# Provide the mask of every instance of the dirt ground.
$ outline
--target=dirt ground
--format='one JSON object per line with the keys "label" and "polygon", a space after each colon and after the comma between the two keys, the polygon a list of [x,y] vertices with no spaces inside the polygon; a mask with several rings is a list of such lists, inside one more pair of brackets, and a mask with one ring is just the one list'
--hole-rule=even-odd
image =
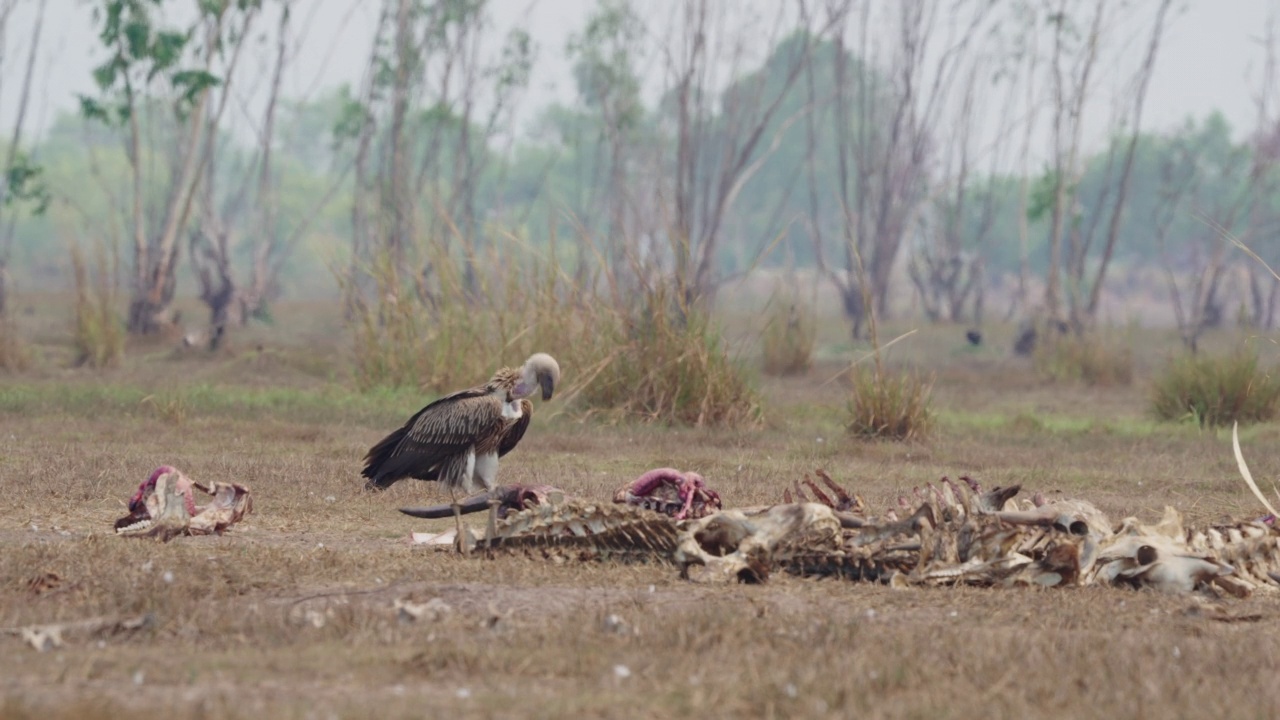
{"label": "dirt ground", "polygon": [[[764,585],[711,587],[683,581],[665,564],[546,563],[524,557],[468,558],[409,543],[410,532],[452,525],[404,517],[395,508],[448,500],[437,487],[407,480],[380,494],[362,493],[358,473],[363,452],[427,399],[416,393],[356,394],[340,375],[341,357],[305,350],[325,333],[304,328],[289,348],[249,337],[212,359],[161,347],[134,350],[124,368],[100,373],[66,370],[51,362],[0,383],[0,627],[136,617],[140,628],[92,633],[67,630],[62,647],[39,653],[12,633],[0,636],[0,718],[93,718],[140,714],[178,718],[513,717],[1270,717],[1280,705],[1280,592],[1231,601],[1113,589],[999,590],[889,587],[777,575]],[[764,427],[736,431],[582,422],[555,402],[538,407],[525,442],[502,463],[502,482],[547,482],[579,495],[602,498],[646,469],[667,465],[701,472],[731,506],[780,501],[783,487],[819,466],[881,508],[902,491],[945,475],[1090,499],[1111,517],[1156,518],[1167,503],[1195,522],[1263,513],[1238,476],[1227,433],[1153,422],[1145,414],[1147,385],[1160,353],[1144,354],[1132,386],[1098,388],[1042,380],[993,330],[984,348],[966,349],[960,329],[942,327],[905,342],[895,360],[916,361],[937,374],[933,437],[916,443],[856,442],[841,432],[845,395],[836,360],[821,363],[804,377],[761,381],[768,414]],[[160,464],[173,464],[194,478],[237,480],[253,488],[255,512],[225,537],[177,538],[168,544],[112,536],[112,524],[139,483]],[[1279,426],[1267,424],[1242,431],[1244,453],[1265,488],[1280,474]],[[403,622],[394,602],[435,600],[438,616]]]}

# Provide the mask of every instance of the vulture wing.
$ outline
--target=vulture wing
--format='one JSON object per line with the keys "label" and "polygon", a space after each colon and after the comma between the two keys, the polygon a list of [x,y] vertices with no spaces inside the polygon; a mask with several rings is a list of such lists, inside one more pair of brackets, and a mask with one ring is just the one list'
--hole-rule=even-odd
{"label": "vulture wing", "polygon": [[515,448],[522,438],[529,426],[534,407],[529,399],[520,399],[521,415],[504,433],[499,445],[499,457],[504,456]]}
{"label": "vulture wing", "polygon": [[501,399],[477,389],[456,393],[429,404],[409,419],[404,426],[391,433],[368,452],[363,473],[371,486],[384,488],[403,478],[410,477],[425,480],[437,480],[443,463],[450,458],[467,450],[477,436],[489,431],[493,425],[503,423]]}

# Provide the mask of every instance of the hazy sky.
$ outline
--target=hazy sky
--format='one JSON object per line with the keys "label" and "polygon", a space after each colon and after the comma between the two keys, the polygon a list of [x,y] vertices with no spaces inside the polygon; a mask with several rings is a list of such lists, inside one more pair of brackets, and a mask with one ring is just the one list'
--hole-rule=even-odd
{"label": "hazy sky", "polygon": [[[1145,127],[1155,129],[1171,127],[1190,115],[1202,115],[1215,107],[1224,113],[1237,131],[1253,127],[1255,116],[1254,93],[1262,62],[1261,38],[1269,13],[1279,9],[1280,0],[1186,0],[1185,9],[1170,26],[1149,95]],[[299,0],[294,21],[309,28],[298,59],[286,80],[286,94],[294,96],[313,93],[315,89],[347,82],[358,84],[380,2],[376,0]],[[46,0],[48,12],[33,119],[47,127],[56,111],[75,108],[77,93],[92,92],[90,69],[101,58],[90,18],[91,3],[84,0]],[[516,23],[530,31],[539,48],[530,91],[522,102],[521,123],[552,98],[569,99],[573,88],[564,51],[566,38],[579,27],[595,0],[490,0],[502,29]],[[38,0],[19,0],[20,6],[12,19],[0,93],[0,131],[8,133],[13,121],[20,67]],[[635,3],[652,16],[666,17],[674,0],[654,0]],[[1138,0],[1138,4],[1155,7],[1155,0]],[[1091,133],[1095,142],[1101,127],[1095,127]]]}

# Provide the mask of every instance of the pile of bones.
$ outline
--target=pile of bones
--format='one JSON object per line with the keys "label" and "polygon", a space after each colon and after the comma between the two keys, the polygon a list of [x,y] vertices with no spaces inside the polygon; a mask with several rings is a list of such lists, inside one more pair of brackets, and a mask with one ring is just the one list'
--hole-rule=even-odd
{"label": "pile of bones", "polygon": [[[1162,520],[1151,525],[1130,517],[1113,524],[1091,502],[1069,499],[1019,498],[1020,486],[985,488],[968,477],[926,485],[898,498],[897,507],[872,515],[864,499],[845,490],[820,469],[816,473],[822,487],[807,476],[784,493],[782,504],[728,509],[700,475],[669,468],[653,469],[618,490],[608,504],[573,497],[548,485],[508,485],[453,505],[401,509],[408,515],[431,518],[458,516],[457,529],[440,534],[414,533],[415,541],[472,552],[515,551],[551,559],[655,560],[673,563],[684,578],[700,582],[763,582],[775,573],[881,582],[895,586],[942,585],[1063,587],[1100,584],[1151,588],[1171,592],[1202,591],[1244,598],[1256,590],[1280,590],[1280,534],[1275,511],[1253,481],[1235,440],[1235,451],[1242,477],[1271,514],[1255,519],[1188,528],[1176,509],[1166,506]],[[162,466],[142,484],[128,505],[130,514],[115,522],[118,535],[168,539],[180,535],[222,533],[253,509],[248,488],[232,482],[201,486],[170,466]],[[487,528],[478,534],[461,521],[461,514],[488,510]],[[193,490],[204,490],[212,499],[203,509],[194,504]]]}
{"label": "pile of bones", "polygon": [[[824,488],[807,476],[774,505],[727,509],[699,475],[666,468],[650,471],[617,491],[611,504],[578,499],[548,486],[503,485],[492,500],[483,494],[460,503],[461,513],[490,508],[488,528],[479,535],[460,522],[458,530],[437,534],[414,533],[415,540],[468,551],[518,551],[552,559],[664,560],[674,564],[684,578],[700,582],[762,582],[778,571],[802,576],[883,582],[894,586],[939,585],[1064,587],[1101,584],[1246,597],[1256,590],[1280,590],[1280,534],[1274,511],[1253,480],[1235,441],[1236,455],[1243,478],[1271,514],[1256,519],[1189,528],[1176,508],[1166,507],[1161,521],[1150,525],[1130,516],[1115,524],[1087,500],[1048,500],[1040,493],[1021,499],[1019,486],[986,489],[968,477],[931,483],[897,499],[897,506],[875,516],[861,497],[849,493],[820,469],[816,473]],[[401,510],[416,517],[450,517],[452,505]]]}

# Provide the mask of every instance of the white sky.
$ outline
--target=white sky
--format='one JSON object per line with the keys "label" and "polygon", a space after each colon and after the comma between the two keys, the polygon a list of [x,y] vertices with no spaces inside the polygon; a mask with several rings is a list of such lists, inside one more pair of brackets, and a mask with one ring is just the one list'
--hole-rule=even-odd
{"label": "white sky", "polygon": [[[1168,31],[1150,91],[1144,125],[1147,129],[1171,128],[1189,115],[1202,116],[1213,108],[1223,112],[1238,132],[1252,128],[1255,118],[1254,93],[1262,62],[1261,38],[1269,13],[1280,9],[1280,0],[1184,0],[1183,9]],[[0,132],[10,133],[15,112],[18,83],[34,12],[39,2],[47,2],[47,20],[32,119],[38,127],[47,127],[57,111],[76,107],[76,94],[93,92],[90,70],[103,55],[96,45],[88,0],[20,0],[8,31],[9,41],[0,84]],[[309,32],[284,86],[286,95],[296,96],[312,93],[317,88],[348,82],[358,85],[380,0],[299,0],[295,5],[295,23],[309,22]],[[491,0],[501,30],[516,23],[528,30],[539,48],[530,90],[522,102],[519,119],[522,124],[550,100],[572,98],[572,81],[563,48],[569,35],[578,29],[595,0]],[[660,26],[670,14],[674,0],[641,0],[635,5]],[[1089,129],[1089,144],[1096,147],[1105,122],[1095,122]],[[1138,6],[1156,7],[1154,0],[1137,0]],[[1105,120],[1109,109],[1100,106],[1094,111]]]}

